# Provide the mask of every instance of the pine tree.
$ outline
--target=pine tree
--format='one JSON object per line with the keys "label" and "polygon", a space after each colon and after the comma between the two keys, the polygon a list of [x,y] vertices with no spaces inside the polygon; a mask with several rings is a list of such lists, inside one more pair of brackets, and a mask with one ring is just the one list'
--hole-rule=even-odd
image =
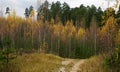
{"label": "pine tree", "polygon": [[29,9],[27,7],[25,10],[24,16],[25,14],[25,18],[28,18],[29,16]]}
{"label": "pine tree", "polygon": [[6,72],[8,72],[9,71],[11,67],[10,68],[11,62],[11,60],[15,59],[17,57],[14,55],[14,51],[15,52],[13,48],[10,48],[11,42],[11,40],[7,35],[4,40],[4,44],[3,42],[4,47],[3,50],[0,50],[0,61],[2,64],[2,68],[0,68],[0,70],[2,70]]}

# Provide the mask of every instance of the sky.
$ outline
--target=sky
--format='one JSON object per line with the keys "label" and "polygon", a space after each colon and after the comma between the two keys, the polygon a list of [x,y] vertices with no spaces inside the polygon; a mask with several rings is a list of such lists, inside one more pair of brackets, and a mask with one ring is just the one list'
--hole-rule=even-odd
{"label": "sky", "polygon": [[[27,8],[32,5],[34,8],[37,8],[37,0],[0,0],[0,11],[3,10],[1,11],[5,12],[5,8],[8,7],[10,7],[11,10],[16,10],[17,15],[20,16],[24,17],[24,12],[25,8]],[[108,6],[108,1],[106,0],[47,0],[51,3],[53,2],[60,1],[61,3],[65,2],[69,4],[71,8],[78,7],[82,4],[86,6],[89,5],[90,7],[93,3],[96,7],[99,7],[100,6],[103,10],[107,8]],[[115,2],[115,0],[110,0],[110,6],[113,6]],[[41,4],[42,3],[46,0],[41,0]]]}

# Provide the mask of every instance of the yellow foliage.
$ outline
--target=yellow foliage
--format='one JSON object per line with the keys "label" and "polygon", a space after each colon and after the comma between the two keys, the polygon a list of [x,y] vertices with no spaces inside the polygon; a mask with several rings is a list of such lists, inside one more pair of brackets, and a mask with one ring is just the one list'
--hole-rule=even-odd
{"label": "yellow foliage", "polygon": [[63,28],[63,26],[60,22],[56,25],[54,25],[54,34],[58,36],[61,36]]}
{"label": "yellow foliage", "polygon": [[54,25],[54,19],[52,18],[50,23],[53,25]]}
{"label": "yellow foliage", "polygon": [[72,36],[76,36],[77,31],[76,33],[76,27],[74,26],[72,26]]}
{"label": "yellow foliage", "polygon": [[110,17],[106,20],[105,27],[104,25],[101,32],[104,34],[106,33],[104,32],[114,33],[116,29],[117,23],[115,18],[111,16],[112,17]]}
{"label": "yellow foliage", "polygon": [[73,25],[72,21],[67,21],[67,22],[65,27],[66,33],[68,36],[69,37],[73,36],[72,35],[72,29]]}
{"label": "yellow foliage", "polygon": [[108,16],[113,16],[113,13],[116,11],[114,9],[110,7],[110,9],[109,7],[106,11],[107,16],[110,17]]}
{"label": "yellow foliage", "polygon": [[77,36],[78,38],[82,37],[85,33],[85,29],[83,28],[79,28]]}
{"label": "yellow foliage", "polygon": [[114,17],[115,10],[111,7],[109,9],[108,7],[104,13],[104,15],[102,15],[102,20],[103,18],[102,23],[103,24],[105,24],[109,17]]}
{"label": "yellow foliage", "polygon": [[120,44],[120,29],[119,29],[117,34],[115,40],[117,44]]}
{"label": "yellow foliage", "polygon": [[33,17],[35,14],[35,10],[33,9],[30,14],[30,17]]}

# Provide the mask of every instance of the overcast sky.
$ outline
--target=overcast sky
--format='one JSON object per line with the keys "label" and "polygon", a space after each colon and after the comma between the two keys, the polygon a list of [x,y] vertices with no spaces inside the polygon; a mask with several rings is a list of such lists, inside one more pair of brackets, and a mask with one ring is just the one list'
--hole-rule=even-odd
{"label": "overcast sky", "polygon": [[[17,13],[17,15],[24,17],[24,12],[25,8],[31,6],[31,5],[34,6],[35,9],[37,6],[37,0],[0,0],[0,11],[2,7],[3,12],[4,10],[5,12],[5,8],[9,6],[11,9],[15,9]],[[96,7],[100,7],[99,6],[103,9],[107,8],[108,4],[107,0],[48,0],[50,3],[54,1],[54,2],[59,1],[62,3],[65,2],[69,4],[71,8],[72,7],[73,8],[74,7],[78,7],[82,4],[86,5],[85,6],[94,4]],[[110,4],[112,7],[115,2],[115,0],[111,0]],[[42,2],[45,0],[41,0]]]}

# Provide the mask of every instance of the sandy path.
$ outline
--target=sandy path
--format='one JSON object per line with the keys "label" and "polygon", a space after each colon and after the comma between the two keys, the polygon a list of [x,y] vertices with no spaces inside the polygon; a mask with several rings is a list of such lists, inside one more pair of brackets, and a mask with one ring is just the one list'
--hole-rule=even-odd
{"label": "sandy path", "polygon": [[84,60],[80,60],[75,64],[74,65],[71,70],[70,72],[78,72],[76,71],[80,70],[80,66],[84,63]]}
{"label": "sandy path", "polygon": [[[76,62],[76,60],[68,59],[69,60],[62,61],[62,65],[66,65],[67,66],[69,64],[74,62],[75,63],[71,69],[70,72],[77,72],[78,70],[81,71],[80,68],[82,64],[83,64],[85,60],[80,60]],[[65,67],[61,67],[58,72],[65,72]]]}
{"label": "sandy path", "polygon": [[[73,60],[71,59],[67,59],[64,61],[62,61],[62,65],[66,66],[71,63],[72,63]],[[65,72],[65,67],[61,67],[58,72]]]}

